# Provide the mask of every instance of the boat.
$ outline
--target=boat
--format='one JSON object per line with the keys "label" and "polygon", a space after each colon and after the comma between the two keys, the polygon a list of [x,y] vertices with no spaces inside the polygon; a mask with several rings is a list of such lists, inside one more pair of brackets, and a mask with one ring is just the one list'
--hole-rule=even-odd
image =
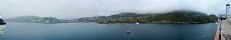
{"label": "boat", "polygon": [[132,34],[131,33],[129,30],[125,32],[128,34]]}
{"label": "boat", "polygon": [[0,34],[3,34],[5,28],[5,24],[6,24],[2,17],[0,17]]}
{"label": "boat", "polygon": [[139,22],[135,23],[138,24],[139,24]]}

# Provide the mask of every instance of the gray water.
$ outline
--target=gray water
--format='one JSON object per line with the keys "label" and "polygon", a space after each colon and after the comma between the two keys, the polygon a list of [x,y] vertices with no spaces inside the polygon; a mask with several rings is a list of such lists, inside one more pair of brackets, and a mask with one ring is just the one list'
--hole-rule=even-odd
{"label": "gray water", "polygon": [[[48,24],[30,23],[17,23],[9,22],[3,35],[1,36],[1,40],[213,40],[217,25],[213,23],[203,24],[104,24],[86,23],[75,23],[57,24]],[[126,33],[129,29],[131,32],[130,34]]]}

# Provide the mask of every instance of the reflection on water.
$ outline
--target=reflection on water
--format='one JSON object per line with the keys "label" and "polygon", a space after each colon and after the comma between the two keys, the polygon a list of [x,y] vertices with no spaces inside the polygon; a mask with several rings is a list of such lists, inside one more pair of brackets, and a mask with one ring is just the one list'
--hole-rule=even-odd
{"label": "reflection on water", "polygon": [[214,38],[214,34],[216,30],[216,24],[212,23],[204,24],[99,24],[91,23],[87,24],[81,23],[76,23],[58,24],[46,24],[28,23],[8,23],[7,26],[6,30],[4,32],[3,38],[0,39],[9,40],[213,40]]}
{"label": "reflection on water", "polygon": [[128,35],[128,39],[132,40],[136,40],[135,35],[134,35],[131,33],[127,33]]}
{"label": "reflection on water", "polygon": [[3,31],[0,31],[0,40],[4,39],[3,38]]}
{"label": "reflection on water", "polygon": [[0,25],[0,35],[3,35],[5,27],[5,25]]}

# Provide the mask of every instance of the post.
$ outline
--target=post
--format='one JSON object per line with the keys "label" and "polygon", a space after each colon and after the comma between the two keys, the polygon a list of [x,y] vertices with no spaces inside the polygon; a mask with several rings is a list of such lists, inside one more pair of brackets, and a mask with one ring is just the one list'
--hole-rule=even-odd
{"label": "post", "polygon": [[229,7],[230,9],[230,4],[226,4],[226,20],[228,18],[228,14],[230,14],[230,12],[228,11],[230,11]]}

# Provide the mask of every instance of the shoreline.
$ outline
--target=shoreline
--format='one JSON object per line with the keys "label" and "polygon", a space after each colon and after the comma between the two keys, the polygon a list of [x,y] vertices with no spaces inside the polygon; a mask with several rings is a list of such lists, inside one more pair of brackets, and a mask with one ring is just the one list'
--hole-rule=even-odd
{"label": "shoreline", "polygon": [[217,24],[217,28],[215,33],[214,40],[220,40],[221,36],[220,34],[221,32],[220,25],[221,27],[221,22],[218,22]]}
{"label": "shoreline", "polygon": [[[215,22],[206,22],[204,23],[138,23],[141,24],[202,24],[213,23],[217,23]],[[135,23],[103,23],[91,22],[77,22],[80,23],[90,23],[103,24],[137,24]],[[67,24],[65,23],[39,23],[40,24]],[[33,22],[16,22],[17,23],[33,23]],[[37,23],[39,22],[34,22],[35,23]]]}
{"label": "shoreline", "polygon": [[[206,22],[204,23],[138,23],[141,24],[200,24],[213,23],[217,23],[215,22]],[[99,24],[137,24],[135,23],[96,23]]]}

